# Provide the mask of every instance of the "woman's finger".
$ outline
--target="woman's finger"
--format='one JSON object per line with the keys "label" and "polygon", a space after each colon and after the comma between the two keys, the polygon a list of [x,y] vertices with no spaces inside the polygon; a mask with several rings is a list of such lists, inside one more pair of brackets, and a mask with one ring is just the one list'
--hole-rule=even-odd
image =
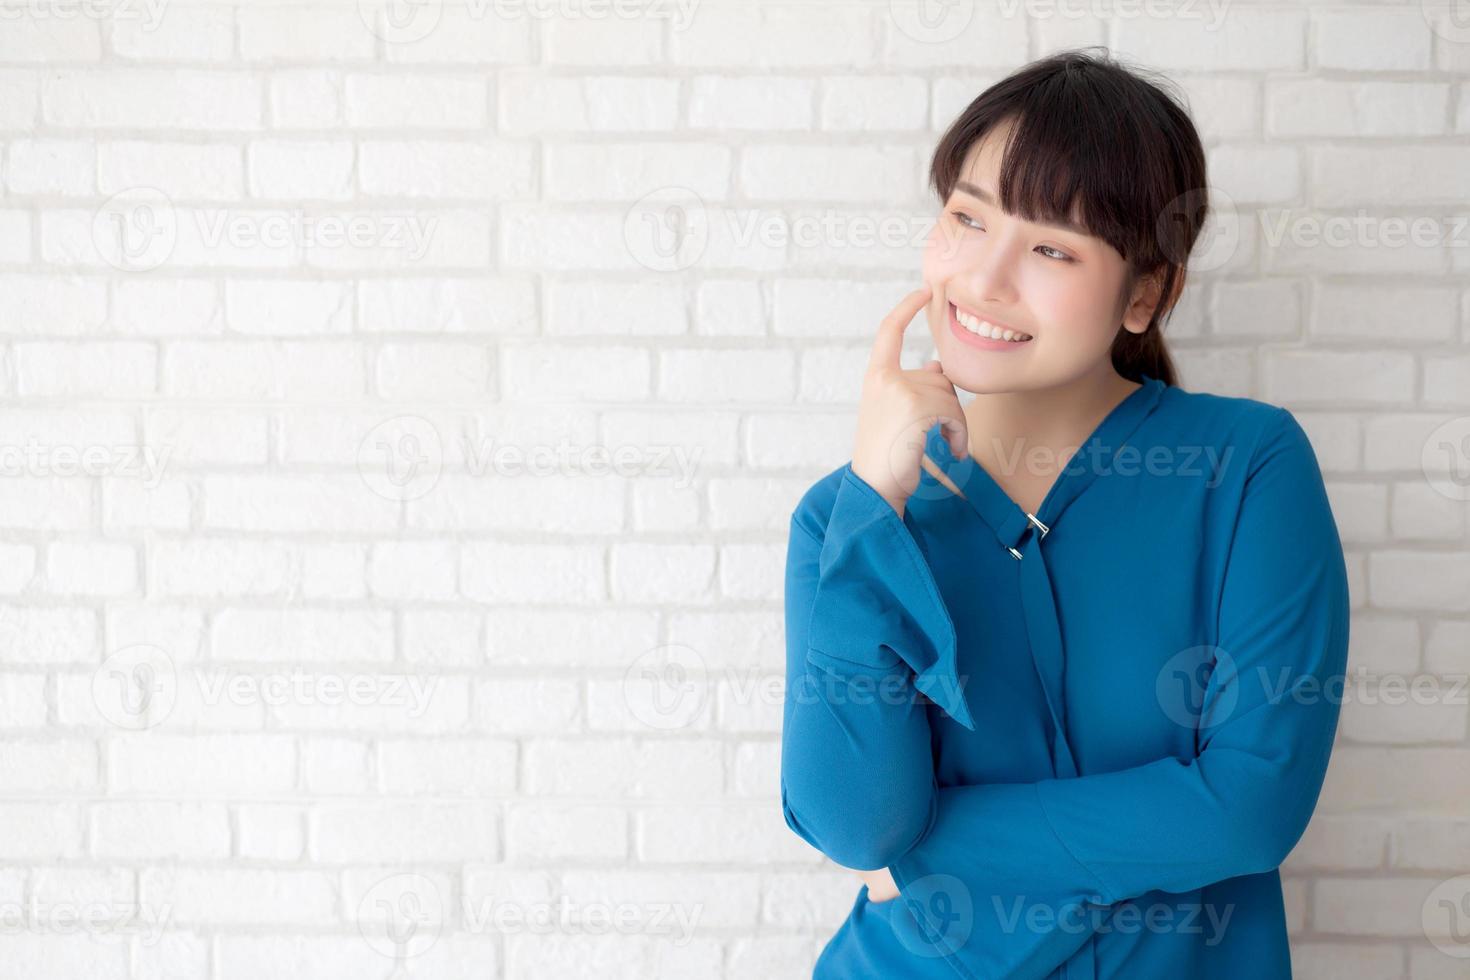
{"label": "woman's finger", "polygon": [[925,282],[920,288],[911,292],[882,320],[870,354],[869,369],[899,368],[903,336],[909,325],[931,296],[932,288]]}

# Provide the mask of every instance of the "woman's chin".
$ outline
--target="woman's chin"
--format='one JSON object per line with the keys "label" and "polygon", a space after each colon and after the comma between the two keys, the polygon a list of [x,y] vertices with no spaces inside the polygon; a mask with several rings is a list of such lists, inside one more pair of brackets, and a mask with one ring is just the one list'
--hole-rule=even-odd
{"label": "woman's chin", "polygon": [[940,350],[938,355],[944,375],[957,389],[975,394],[992,394],[1016,390],[1018,380],[1013,371],[1008,372],[998,365],[984,362],[988,359],[968,351]]}

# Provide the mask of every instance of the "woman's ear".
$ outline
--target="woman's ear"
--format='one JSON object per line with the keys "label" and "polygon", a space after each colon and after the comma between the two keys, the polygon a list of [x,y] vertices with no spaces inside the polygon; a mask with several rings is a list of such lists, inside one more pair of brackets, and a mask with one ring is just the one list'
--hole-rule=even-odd
{"label": "woman's ear", "polygon": [[1176,269],[1175,280],[1167,300],[1160,306],[1164,278],[1168,267],[1164,267],[1144,277],[1134,286],[1129,302],[1124,312],[1122,326],[1134,334],[1144,334],[1157,307],[1161,315],[1171,308],[1181,294],[1185,279],[1185,269]]}

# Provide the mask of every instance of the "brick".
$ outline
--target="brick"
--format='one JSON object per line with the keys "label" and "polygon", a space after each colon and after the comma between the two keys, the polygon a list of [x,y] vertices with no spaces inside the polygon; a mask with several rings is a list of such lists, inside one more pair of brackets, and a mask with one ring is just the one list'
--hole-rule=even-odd
{"label": "brick", "polygon": [[99,542],[58,542],[51,545],[47,553],[46,575],[51,591],[64,595],[122,596],[134,592],[138,583],[138,557],[133,545]]}
{"label": "brick", "polygon": [[[228,62],[234,55],[234,12],[227,8],[200,7],[156,8],[160,14],[110,18],[108,40],[111,51],[123,58],[142,61],[167,61]],[[148,8],[134,8],[141,13]]]}
{"label": "brick", "polygon": [[0,325],[7,333],[62,334],[78,334],[93,331],[106,320],[106,283],[101,280],[82,279],[68,276],[54,277],[20,275],[13,277],[0,277]]}
{"label": "brick", "polygon": [[484,797],[508,796],[516,792],[518,748],[515,742],[508,740],[462,739],[435,741],[394,739],[381,742],[378,747],[379,790],[390,795],[417,796],[422,795]]}
{"label": "brick", "polygon": [[747,865],[764,865],[773,863],[812,864],[822,860],[821,854],[790,833],[780,816],[779,809],[771,807],[725,806],[718,809],[706,806],[670,806],[646,810],[639,813],[636,833],[639,859],[651,863],[673,862],[702,864],[737,862]]}
{"label": "brick", "polygon": [[12,194],[49,196],[54,195],[89,196],[96,192],[98,181],[97,150],[87,142],[64,140],[31,140],[21,139],[10,143],[7,148],[8,164],[5,174],[5,186]]}
{"label": "brick", "polygon": [[646,603],[708,600],[711,596],[714,579],[716,550],[706,545],[662,545],[630,543],[614,546],[611,551],[611,572],[612,596],[614,600]]}
{"label": "brick", "polygon": [[1318,65],[1323,68],[1366,72],[1377,71],[1422,71],[1430,68],[1433,33],[1423,30],[1423,16],[1415,11],[1361,11],[1323,10],[1316,14],[1314,52]]}
{"label": "brick", "polygon": [[310,69],[294,69],[273,72],[269,80],[269,101],[270,121],[276,129],[314,129],[343,125],[345,114],[342,79],[339,73],[330,70]]}
{"label": "brick", "polygon": [[0,608],[0,633],[6,641],[0,645],[0,663],[31,664],[95,664],[100,662],[100,632],[96,613],[90,609],[68,608],[38,608],[12,605]]}
{"label": "brick", "polygon": [[193,735],[146,732],[113,737],[107,744],[106,763],[110,792],[121,794],[187,795],[192,798],[213,797],[244,797],[278,795],[295,789],[296,755],[291,736],[272,734],[219,734]]}
{"label": "brick", "polygon": [[388,197],[437,198],[503,201],[529,197],[536,185],[530,144],[510,141],[482,144],[435,141],[397,142],[371,140],[360,142],[358,149],[359,180],[364,195]]}
{"label": "brick", "polygon": [[237,809],[237,822],[239,830],[239,854],[242,859],[287,862],[301,859],[305,850],[304,807],[282,804],[244,804]]}
{"label": "brick", "polygon": [[1352,81],[1305,79],[1301,80],[1266,81],[1267,130],[1274,135],[1289,137],[1349,137],[1395,136],[1410,137],[1434,136],[1444,132],[1450,92],[1447,85],[1431,83]]}
{"label": "brick", "polygon": [[840,76],[823,80],[818,106],[821,129],[833,131],[910,131],[925,129],[928,112],[928,84],[922,77],[868,77]]}
{"label": "brick", "polygon": [[73,739],[55,740],[19,739],[6,741],[0,748],[0,773],[8,792],[20,795],[59,796],[98,792],[101,787],[98,748],[91,740]]}
{"label": "brick", "polygon": [[355,129],[423,128],[442,129],[453,128],[476,129],[484,126],[488,118],[488,97],[486,84],[478,78],[449,75],[437,75],[422,72],[413,74],[382,74],[352,73],[345,77],[345,114],[347,123]]}
{"label": "brick", "polygon": [[227,609],[219,611],[212,619],[210,641],[214,659],[227,661],[285,661],[293,663],[386,663],[393,658],[391,619],[387,610],[319,609]]}
{"label": "brick", "polygon": [[1249,10],[1233,9],[1221,17],[1222,8],[1187,8],[1188,15],[1172,17],[1129,17],[1118,22],[1112,47],[1119,57],[1148,64],[1153,70],[1214,71],[1291,71],[1305,68],[1308,23],[1306,12],[1271,7]]}
{"label": "brick", "polygon": [[248,62],[287,62],[309,60],[316,62],[363,61],[372,59],[374,52],[374,37],[364,26],[359,12],[353,7],[329,5],[322,7],[241,8],[236,15],[241,56]]}
{"label": "brick", "polygon": [[328,863],[495,860],[500,856],[498,807],[483,802],[378,802],[322,803],[310,812],[311,858]]}
{"label": "brick", "polygon": [[337,282],[310,282],[232,279],[225,286],[226,323],[232,331],[247,334],[331,334],[349,332],[353,319],[353,292],[348,284]]}
{"label": "brick", "polygon": [[435,342],[431,343],[389,343],[379,347],[375,368],[375,381],[380,396],[389,401],[459,400],[472,402],[494,397],[495,369],[493,353],[482,344]]}
{"label": "brick", "polygon": [[255,869],[148,868],[140,874],[140,899],[151,906],[172,905],[174,921],[183,924],[313,926],[320,928],[331,925],[335,918],[335,889],[332,875],[320,870]]}
{"label": "brick", "polygon": [[51,64],[64,64],[68,62],[97,62],[101,56],[101,20],[93,16],[59,15],[53,9],[50,16],[30,16],[31,10],[47,8],[17,8],[7,19],[7,27],[0,42],[0,63],[25,62]]}
{"label": "brick", "polygon": [[15,346],[15,361],[19,382],[19,393],[28,396],[109,396],[124,397],[150,394],[158,389],[158,370],[156,353],[150,345],[127,342],[63,343],[25,342]]}
{"label": "brick", "polygon": [[[501,75],[498,93],[499,130],[524,137],[561,132],[633,133],[674,131],[679,121],[679,81],[671,79],[606,76],[553,77],[534,71],[528,73],[508,72]],[[693,125],[702,128],[725,128],[733,124],[723,119],[717,127],[695,121]]]}
{"label": "brick", "polygon": [[64,69],[46,74],[41,85],[41,110],[44,121],[65,128],[131,129],[146,128],[212,130],[251,130],[261,127],[262,85],[259,77],[241,72],[150,69],[119,69],[96,71]]}
{"label": "brick", "polygon": [[247,149],[250,196],[266,199],[310,199],[343,200],[352,196],[354,149],[351,143],[343,141],[294,141],[262,140],[251,143]]}
{"label": "brick", "polygon": [[227,859],[230,855],[231,843],[229,812],[226,804],[192,801],[153,801],[100,801],[89,808],[89,832],[93,852],[99,857],[112,859],[194,861]]}
{"label": "brick", "polygon": [[765,131],[805,131],[813,128],[813,106],[817,85],[811,80],[794,77],[770,77],[702,76],[694,79],[691,86],[688,114],[688,124],[698,129],[743,129]]}
{"label": "brick", "polygon": [[236,201],[244,192],[244,157],[239,146],[227,143],[202,144],[132,140],[103,142],[97,149],[97,185],[102,194],[109,195],[142,187],[159,188],[172,200],[183,201],[187,200]]}
{"label": "brick", "polygon": [[563,806],[519,804],[511,808],[506,820],[507,853],[512,860],[529,862],[546,861],[610,861],[624,858],[628,850],[628,816],[625,810],[608,806]]}

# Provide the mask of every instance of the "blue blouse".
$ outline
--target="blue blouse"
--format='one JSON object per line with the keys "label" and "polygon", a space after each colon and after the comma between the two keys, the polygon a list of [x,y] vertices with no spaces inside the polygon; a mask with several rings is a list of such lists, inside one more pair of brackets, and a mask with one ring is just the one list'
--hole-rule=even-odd
{"label": "blue blouse", "polygon": [[1335,734],[1349,635],[1349,598],[1344,557],[1315,454],[1297,419],[1284,408],[1245,398],[1190,392],[1148,378],[1113,408],[1059,474],[1036,514],[1025,513],[972,457],[956,461],[936,424],[927,434],[926,453],[964,494],[958,497],[925,471],[902,517],[846,463],[814,483],[792,513],[785,583],[787,670],[781,769],[782,805],[790,829],[841,866],[890,869],[901,896],[872,903],[865,886],[816,963],[813,978],[1056,978],[1060,980],[1290,977],[1290,961],[1279,865],[1300,838],[1317,801]]}

